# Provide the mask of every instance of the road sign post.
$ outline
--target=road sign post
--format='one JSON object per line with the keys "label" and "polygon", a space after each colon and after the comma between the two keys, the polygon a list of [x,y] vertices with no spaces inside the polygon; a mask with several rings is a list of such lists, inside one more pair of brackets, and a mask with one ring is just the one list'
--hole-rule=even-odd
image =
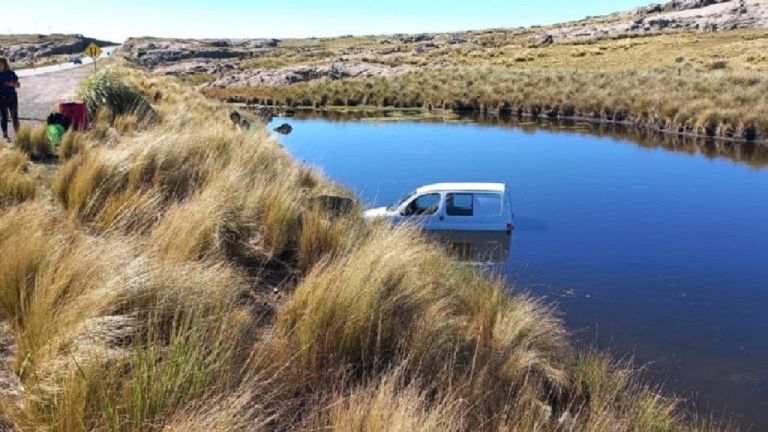
{"label": "road sign post", "polygon": [[96,72],[97,67],[96,65],[98,57],[101,55],[102,51],[100,47],[94,43],[93,42],[85,49],[84,54],[87,56],[92,58],[93,59],[94,69]]}

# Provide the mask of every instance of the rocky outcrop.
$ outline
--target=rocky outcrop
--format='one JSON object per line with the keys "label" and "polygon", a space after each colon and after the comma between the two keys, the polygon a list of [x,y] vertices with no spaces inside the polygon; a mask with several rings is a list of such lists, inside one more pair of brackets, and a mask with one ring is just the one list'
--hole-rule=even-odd
{"label": "rocky outcrop", "polygon": [[228,62],[222,62],[217,60],[207,59],[191,59],[175,63],[166,63],[155,68],[154,71],[161,74],[178,76],[193,75],[200,74],[217,76],[221,74],[228,73],[236,68],[235,64]]}
{"label": "rocky outcrop", "polygon": [[570,40],[584,38],[630,36],[686,30],[699,30],[714,31],[744,28],[768,27],[768,2],[764,0],[675,0],[668,3],[643,7],[627,12],[617,13],[603,17],[592,18],[575,23],[565,24],[549,30],[548,34],[556,40]]}
{"label": "rocky outcrop", "polygon": [[293,127],[289,124],[288,123],[284,123],[279,126],[273,129],[274,131],[283,135],[287,135],[289,134],[293,131]]}
{"label": "rocky outcrop", "polygon": [[413,68],[406,66],[398,66],[394,67],[385,65],[355,61],[338,61],[321,64],[296,66],[271,69],[259,68],[240,71],[220,78],[211,83],[210,86],[217,87],[270,86],[288,85],[308,81],[326,78],[332,80],[338,80],[348,78],[383,76],[388,76],[405,72]]}
{"label": "rocky outcrop", "polygon": [[240,59],[255,56],[278,45],[279,39],[223,39],[201,40],[171,39],[135,39],[131,38],[124,44],[123,50],[129,58],[147,67],[154,68],[159,66],[191,59],[215,60],[228,59]]}
{"label": "rocky outcrop", "polygon": [[102,46],[108,46],[119,45],[116,43],[110,42],[82,36],[83,35],[53,35],[51,36],[37,35],[37,41],[28,41],[10,44],[0,48],[0,54],[7,57],[11,63],[26,62],[43,59],[50,56],[61,55],[80,54],[92,43]]}

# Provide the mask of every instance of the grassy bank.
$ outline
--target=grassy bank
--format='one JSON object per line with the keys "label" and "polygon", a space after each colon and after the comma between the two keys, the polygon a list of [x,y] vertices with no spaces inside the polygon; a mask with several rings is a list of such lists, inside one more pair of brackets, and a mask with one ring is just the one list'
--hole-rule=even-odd
{"label": "grassy bank", "polygon": [[[367,40],[362,53],[343,58],[380,64],[413,66],[410,72],[380,77],[314,80],[289,85],[207,88],[206,94],[230,101],[270,105],[313,107],[340,106],[371,106],[509,113],[520,116],[585,119],[590,121],[627,123],[664,132],[768,142],[768,74],[768,58],[764,53],[768,46],[768,34],[763,30],[740,30],[717,33],[682,33],[633,38],[576,41],[545,45],[530,44],[526,35],[488,32],[482,44],[446,46],[420,53],[404,47],[401,53],[383,55],[380,48],[370,48],[371,42]],[[302,65],[305,61],[289,54],[287,47],[281,57]],[[327,49],[326,61],[335,61],[335,51]]]}
{"label": "grassy bank", "polygon": [[231,128],[226,108],[169,81],[123,65],[110,77],[96,80],[105,86],[125,82],[153,106],[135,113],[113,100],[97,112],[97,125],[60,164],[50,184],[30,175],[37,167],[16,149],[0,155],[2,174],[21,184],[31,179],[33,192],[15,193],[22,188],[3,186],[0,229],[0,315],[13,343],[4,372],[16,381],[2,389],[2,421],[20,430],[179,430],[374,430],[708,431],[726,429],[709,422],[695,421],[677,409],[676,401],[643,384],[632,369],[597,353],[580,353],[569,346],[567,334],[554,310],[529,296],[509,292],[500,281],[490,280],[456,263],[413,229],[366,225],[358,215],[338,216],[317,205],[316,196],[349,192],[291,158],[265,129],[247,132]]}

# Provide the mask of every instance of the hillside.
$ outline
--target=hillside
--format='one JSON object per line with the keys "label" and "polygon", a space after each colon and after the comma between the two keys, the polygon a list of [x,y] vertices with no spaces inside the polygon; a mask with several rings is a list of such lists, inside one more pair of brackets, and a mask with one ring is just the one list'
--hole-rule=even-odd
{"label": "hillside", "polygon": [[520,430],[569,431],[695,431],[728,430],[712,421],[698,421],[679,409],[676,401],[643,384],[636,371],[599,353],[574,350],[556,313],[549,307],[455,262],[411,228],[366,224],[357,213],[341,214],[323,206],[319,196],[350,194],[307,166],[294,161],[264,127],[249,131],[231,127],[227,106],[207,100],[193,90],[126,64],[106,69],[84,83],[82,94],[96,110],[94,129],[86,134],[69,131],[54,154],[40,130],[21,130],[13,148],[0,151],[0,339],[3,356],[0,371],[0,418],[5,427],[18,430],[209,431],[299,430],[434,431]]}
{"label": "hillside", "polygon": [[61,60],[60,56],[75,54],[80,54],[92,43],[102,46],[118,45],[117,43],[95,39],[81,35],[57,34],[44,35],[40,34],[20,34],[16,35],[0,35],[0,56],[5,56],[17,67],[24,67],[32,62],[39,64],[51,63]]}
{"label": "hillside", "polygon": [[295,40],[188,40],[130,39],[124,49],[130,58],[160,73],[176,76],[201,87],[206,94],[228,101],[315,109],[351,106],[482,112],[549,118],[574,118],[597,122],[619,122],[668,133],[768,142],[768,119],[757,114],[766,111],[768,56],[768,1],[679,1],[554,26],[430,34],[350,37]]}

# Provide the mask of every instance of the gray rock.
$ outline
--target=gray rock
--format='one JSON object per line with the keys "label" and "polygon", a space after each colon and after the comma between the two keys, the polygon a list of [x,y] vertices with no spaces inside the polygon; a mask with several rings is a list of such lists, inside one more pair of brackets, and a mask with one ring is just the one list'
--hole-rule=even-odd
{"label": "gray rock", "polygon": [[200,40],[168,39],[130,39],[123,45],[123,50],[128,57],[147,67],[154,68],[159,66],[190,59],[232,59],[252,57],[277,46],[280,40],[275,39],[222,39]]}
{"label": "gray rock", "polygon": [[768,1],[762,0],[676,0],[664,4],[642,7],[626,12],[615,13],[598,19],[589,19],[574,23],[564,24],[553,29],[547,33],[558,39],[568,40],[601,37],[609,37],[628,36],[659,33],[682,30],[704,29],[710,31],[726,30],[744,28],[768,28]]}
{"label": "gray rock", "polygon": [[213,87],[228,87],[259,86],[263,85],[274,86],[287,85],[320,79],[340,80],[348,78],[382,76],[388,76],[405,72],[411,70],[411,66],[392,66],[356,61],[338,61],[314,65],[293,66],[273,69],[260,68],[244,70],[225,76],[209,84]]}
{"label": "gray rock", "polygon": [[83,52],[88,45],[94,43],[101,47],[106,46],[117,45],[116,43],[100,40],[79,35],[73,35],[65,39],[61,37],[61,41],[48,41],[43,39],[47,36],[40,35],[41,42],[35,42],[16,44],[5,47],[0,47],[0,53],[8,58],[10,62],[27,62],[35,60],[38,61],[46,57],[61,55],[79,54]]}
{"label": "gray rock", "polygon": [[274,131],[284,135],[288,135],[292,132],[293,128],[290,124],[286,123],[283,123],[283,124],[273,129]]}

